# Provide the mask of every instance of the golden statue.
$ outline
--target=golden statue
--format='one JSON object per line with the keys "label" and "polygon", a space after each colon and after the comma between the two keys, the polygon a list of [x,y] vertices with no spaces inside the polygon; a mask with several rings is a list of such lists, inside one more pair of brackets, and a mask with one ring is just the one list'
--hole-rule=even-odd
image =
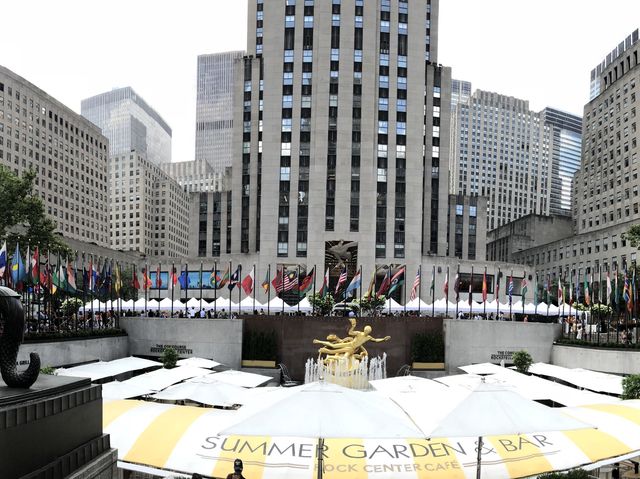
{"label": "golden statue", "polygon": [[349,318],[351,325],[346,338],[340,338],[334,334],[327,336],[327,341],[314,339],[313,343],[322,345],[323,347],[319,349],[319,355],[326,354],[325,361],[333,361],[341,359],[353,359],[358,360],[369,355],[363,345],[370,341],[378,343],[390,340],[390,335],[383,338],[375,338],[370,335],[372,330],[371,326],[366,325],[362,331],[356,330],[356,318]]}

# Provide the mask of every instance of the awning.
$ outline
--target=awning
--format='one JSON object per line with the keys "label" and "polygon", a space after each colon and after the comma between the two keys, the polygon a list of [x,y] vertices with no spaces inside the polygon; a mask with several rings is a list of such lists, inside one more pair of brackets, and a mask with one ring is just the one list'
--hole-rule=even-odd
{"label": "awning", "polygon": [[[110,434],[123,468],[144,466],[190,474],[195,472],[217,478],[224,478],[232,471],[233,459],[239,457],[244,461],[246,477],[298,479],[315,479],[315,440],[286,437],[217,436],[217,432],[243,419],[242,412],[157,404],[140,401],[104,401],[104,432]],[[598,429],[487,437],[482,457],[484,479],[525,477],[553,470],[563,470],[629,454],[640,452],[640,401],[625,401],[615,405],[597,405],[560,409],[578,420],[596,425]],[[357,479],[459,478],[474,477],[476,464],[475,438],[337,439],[326,438],[326,457],[324,461],[325,477]]]}

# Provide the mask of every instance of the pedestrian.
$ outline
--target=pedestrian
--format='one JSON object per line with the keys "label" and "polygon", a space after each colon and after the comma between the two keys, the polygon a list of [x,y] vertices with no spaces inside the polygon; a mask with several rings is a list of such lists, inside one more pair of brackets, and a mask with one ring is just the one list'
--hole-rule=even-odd
{"label": "pedestrian", "polygon": [[227,479],[247,479],[242,475],[243,467],[243,463],[241,459],[237,458],[234,461],[234,473],[228,474]]}
{"label": "pedestrian", "polygon": [[619,463],[615,463],[614,467],[611,473],[611,478],[614,479],[620,479],[620,476]]}

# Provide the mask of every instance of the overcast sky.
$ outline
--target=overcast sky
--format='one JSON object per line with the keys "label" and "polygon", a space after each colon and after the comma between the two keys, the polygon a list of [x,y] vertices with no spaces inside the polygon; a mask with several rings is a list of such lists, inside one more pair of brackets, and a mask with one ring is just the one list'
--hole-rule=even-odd
{"label": "overcast sky", "polygon": [[[107,0],[19,0],[2,3],[0,64],[14,71],[79,113],[81,99],[118,87],[131,86],[169,123],[173,131],[173,161],[193,159],[195,127],[196,61],[197,54],[246,49],[246,0]],[[453,78],[471,81],[474,87],[527,99],[535,111],[550,106],[580,115],[588,97],[590,72],[615,46],[640,25],[640,0],[456,0],[440,0],[439,63],[453,67]]]}

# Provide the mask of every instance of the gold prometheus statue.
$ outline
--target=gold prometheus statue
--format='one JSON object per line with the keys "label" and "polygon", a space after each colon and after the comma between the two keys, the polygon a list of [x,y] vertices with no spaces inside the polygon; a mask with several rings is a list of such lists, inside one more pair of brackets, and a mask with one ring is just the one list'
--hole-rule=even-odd
{"label": "gold prometheus statue", "polygon": [[378,343],[390,340],[390,335],[383,338],[375,338],[371,336],[372,326],[366,325],[362,331],[356,330],[356,318],[349,318],[351,325],[346,338],[340,338],[334,334],[328,335],[326,341],[316,339],[312,340],[314,344],[319,344],[323,346],[318,351],[320,355],[325,354],[325,361],[330,361],[342,359],[354,359],[359,360],[368,355],[367,351],[363,345],[370,341]]}

